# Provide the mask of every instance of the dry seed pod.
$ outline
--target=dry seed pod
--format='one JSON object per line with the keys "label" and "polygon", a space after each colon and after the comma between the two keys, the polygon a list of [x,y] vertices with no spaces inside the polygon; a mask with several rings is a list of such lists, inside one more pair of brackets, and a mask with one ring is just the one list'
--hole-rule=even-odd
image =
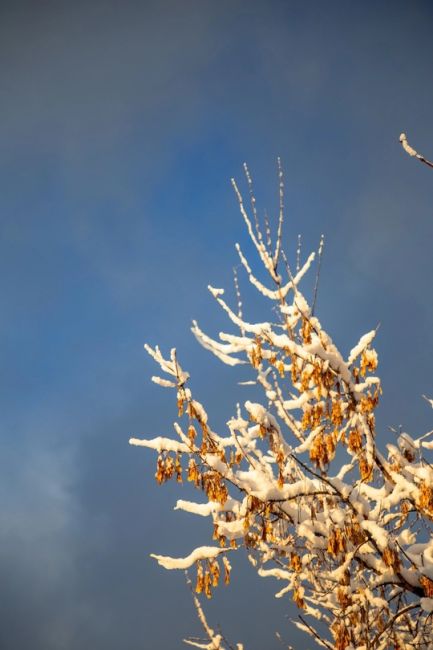
{"label": "dry seed pod", "polygon": [[305,608],[305,602],[303,597],[304,595],[304,589],[298,584],[296,584],[293,591],[293,600],[295,604],[296,604],[298,608],[303,609]]}
{"label": "dry seed pod", "polygon": [[433,581],[425,576],[422,576],[419,581],[424,590],[425,596],[428,598],[433,598]]}
{"label": "dry seed pod", "polygon": [[197,577],[195,590],[197,594],[198,594],[202,593],[205,585],[204,581],[204,577],[203,568],[201,562],[197,562]]}
{"label": "dry seed pod", "polygon": [[302,565],[300,557],[297,553],[293,552],[291,552],[290,557],[290,565],[292,569],[296,572],[300,572],[302,568]]}
{"label": "dry seed pod", "polygon": [[351,431],[350,432],[348,439],[348,447],[352,452],[356,453],[362,450],[362,439],[361,435],[357,429],[355,429]]}
{"label": "dry seed pod", "polygon": [[230,582],[231,569],[231,565],[229,561],[225,555],[223,556],[224,572],[225,570],[224,577],[224,581],[227,586]]}

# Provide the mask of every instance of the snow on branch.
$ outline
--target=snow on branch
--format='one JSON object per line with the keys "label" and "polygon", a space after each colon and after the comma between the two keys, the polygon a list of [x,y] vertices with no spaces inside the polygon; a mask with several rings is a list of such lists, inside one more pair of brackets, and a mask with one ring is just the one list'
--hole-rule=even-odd
{"label": "snow on branch", "polygon": [[432,168],[433,168],[433,163],[426,159],[423,155],[419,154],[416,150],[409,145],[406,134],[405,133],[401,133],[399,140],[403,148],[411,157],[415,157],[421,162]]}
{"label": "snow on branch", "polygon": [[197,548],[186,557],[182,558],[173,558],[166,556],[162,556],[151,553],[151,557],[157,560],[158,564],[169,570],[176,569],[180,569],[184,570],[189,568],[197,562],[201,560],[206,560],[213,559],[222,553],[226,552],[228,550],[218,547],[203,546]]}

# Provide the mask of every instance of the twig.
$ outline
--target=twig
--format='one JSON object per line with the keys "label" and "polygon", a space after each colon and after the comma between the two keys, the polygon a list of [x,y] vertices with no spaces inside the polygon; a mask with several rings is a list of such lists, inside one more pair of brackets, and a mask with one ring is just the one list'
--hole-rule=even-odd
{"label": "twig", "polygon": [[[233,267],[234,283],[235,291],[237,300],[238,312],[238,317],[241,322],[243,318],[242,305],[242,301],[240,291],[238,278],[237,267]],[[242,325],[240,328],[242,336],[246,335],[245,334],[245,329]]]}
{"label": "twig", "polygon": [[300,258],[301,254],[302,238],[301,234],[298,234],[297,246],[296,255],[296,273],[298,273],[300,269]]}
{"label": "twig", "polygon": [[282,234],[282,230],[284,218],[284,180],[280,157],[279,156],[277,160],[278,164],[279,190],[279,217],[277,235],[276,247],[274,257],[274,265],[275,269],[277,268],[281,247]]}
{"label": "twig", "polygon": [[312,317],[314,315],[316,305],[318,289],[320,277],[321,265],[324,243],[324,235],[322,234],[320,241],[318,253],[318,264],[315,283],[311,313]]}
{"label": "twig", "polygon": [[225,650],[220,641],[220,635],[216,635],[213,629],[209,625],[199,600],[193,590],[191,580],[187,572],[185,572],[187,583],[191,591],[193,597],[193,601],[197,612],[198,617],[210,641],[210,645],[201,644],[193,640],[184,639],[184,642],[189,645],[193,645],[197,647],[208,648],[214,650]]}

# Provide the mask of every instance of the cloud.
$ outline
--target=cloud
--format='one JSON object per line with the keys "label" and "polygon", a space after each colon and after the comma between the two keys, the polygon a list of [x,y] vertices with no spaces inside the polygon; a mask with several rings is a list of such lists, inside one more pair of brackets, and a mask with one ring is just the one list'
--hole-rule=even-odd
{"label": "cloud", "polygon": [[39,431],[34,422],[28,421],[30,436],[20,429],[15,432],[21,438],[3,445],[1,464],[1,479],[2,509],[0,515],[0,569],[2,584],[4,614],[9,623],[3,626],[0,635],[3,646],[12,648],[25,647],[30,643],[34,647],[59,648],[64,647],[61,636],[59,645],[55,646],[55,639],[51,638],[53,628],[59,627],[59,619],[63,616],[65,585],[74,582],[77,571],[77,558],[75,554],[75,545],[78,505],[72,494],[71,487],[76,477],[76,469],[73,463],[73,453],[58,442],[55,446],[47,444],[44,432]]}

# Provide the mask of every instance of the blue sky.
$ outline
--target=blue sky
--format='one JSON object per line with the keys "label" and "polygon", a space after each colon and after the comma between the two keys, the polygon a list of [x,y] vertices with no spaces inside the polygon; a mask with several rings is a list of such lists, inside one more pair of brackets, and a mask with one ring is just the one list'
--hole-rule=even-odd
{"label": "blue sky", "polygon": [[[1,2],[0,7],[0,281],[3,307],[0,319],[2,347],[1,379],[0,566],[3,616],[0,645],[11,650],[162,649],[183,647],[180,639],[199,630],[182,575],[162,571],[149,557],[149,552],[179,554],[208,539],[208,524],[171,510],[178,495],[175,486],[156,487],[152,454],[128,447],[128,437],[170,432],[175,413],[173,396],[148,381],[155,368],[142,349],[144,341],[176,346],[216,427],[223,427],[238,400],[248,398],[236,385],[237,377],[198,347],[188,329],[193,317],[215,334],[225,323],[206,290],[207,284],[230,287],[235,241],[246,241],[229,178],[242,179],[242,163],[247,160],[254,176],[260,206],[276,210],[276,156],[282,156],[286,182],[286,251],[293,256],[297,234],[303,233],[306,253],[325,233],[326,245],[318,307],[322,322],[344,351],[380,321],[381,327],[377,343],[384,393],[378,422],[383,445],[392,437],[386,426],[400,424],[414,433],[431,427],[431,414],[420,394],[432,395],[433,302],[431,298],[433,219],[433,173],[403,153],[397,141],[402,130],[425,155],[433,157],[433,40],[433,10],[430,2],[264,2],[254,1],[90,2]],[[240,558],[231,589],[220,592],[209,606],[212,623],[222,623],[232,641],[244,641],[249,650],[281,647],[274,638],[275,629],[295,645],[298,639],[285,618],[295,614],[289,603],[272,599],[278,585],[256,578]],[[257,313],[259,305],[241,277],[246,313]]]}

